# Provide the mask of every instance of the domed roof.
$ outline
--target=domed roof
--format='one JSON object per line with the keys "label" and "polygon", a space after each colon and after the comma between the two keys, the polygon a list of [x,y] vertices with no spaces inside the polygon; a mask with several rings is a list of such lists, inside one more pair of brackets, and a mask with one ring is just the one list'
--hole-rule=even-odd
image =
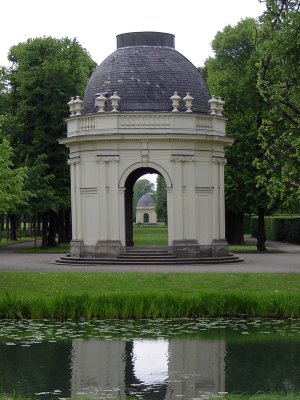
{"label": "domed roof", "polygon": [[139,199],[137,203],[137,207],[154,207],[155,205],[155,203],[153,197],[149,194],[145,194]]}
{"label": "domed roof", "polygon": [[[102,94],[108,98],[116,91],[120,99],[118,110],[122,112],[172,112],[172,103],[170,98],[176,91],[183,99],[188,91],[193,98],[193,112],[202,113],[209,113],[208,101],[210,96],[206,83],[194,65],[174,48],[174,35],[166,33],[148,32],[127,33],[117,36],[117,50],[109,56],[96,68],[89,81],[85,91],[82,114],[88,114],[97,112],[95,101],[96,97]],[[185,111],[184,101],[180,101],[179,111]],[[110,102],[106,102],[106,112],[111,110]]]}

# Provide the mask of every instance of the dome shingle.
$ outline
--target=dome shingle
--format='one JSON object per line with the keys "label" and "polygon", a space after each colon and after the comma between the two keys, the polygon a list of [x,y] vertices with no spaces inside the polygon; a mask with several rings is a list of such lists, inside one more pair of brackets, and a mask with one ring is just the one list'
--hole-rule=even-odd
{"label": "dome shingle", "polygon": [[[210,95],[205,81],[193,64],[173,47],[174,43],[174,35],[154,32],[139,32],[118,35],[118,49],[109,56],[96,68],[89,81],[85,91],[82,114],[96,113],[95,99],[101,93],[108,98],[116,91],[121,98],[118,110],[122,112],[172,112],[172,103],[170,98],[176,91],[183,99],[188,91],[193,98],[193,111],[198,113],[209,114],[208,102]],[[182,100],[178,111],[186,111]],[[105,111],[111,111],[110,102],[107,102]]]}

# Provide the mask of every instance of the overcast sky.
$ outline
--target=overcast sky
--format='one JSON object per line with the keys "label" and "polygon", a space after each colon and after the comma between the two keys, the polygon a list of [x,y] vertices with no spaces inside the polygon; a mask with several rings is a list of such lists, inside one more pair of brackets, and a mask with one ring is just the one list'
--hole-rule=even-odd
{"label": "overcast sky", "polygon": [[104,0],[14,0],[4,2],[1,8],[0,31],[0,65],[8,66],[7,55],[11,46],[35,37],[50,36],[58,38],[67,37],[72,38],[76,37],[80,44],[86,48],[97,64],[101,63],[104,59],[116,49],[116,36],[121,33],[139,31],[155,31],[171,33],[175,35],[175,48],[185,56],[197,67],[202,66],[205,60],[211,53],[211,42],[217,32],[221,30],[228,24],[234,25],[244,17],[258,17],[264,10],[264,5],[259,3],[259,0],[168,0]]}

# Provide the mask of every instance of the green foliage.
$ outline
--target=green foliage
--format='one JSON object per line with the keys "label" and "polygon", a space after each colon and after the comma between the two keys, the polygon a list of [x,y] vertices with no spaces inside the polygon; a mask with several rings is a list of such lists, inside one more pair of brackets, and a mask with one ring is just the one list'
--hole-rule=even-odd
{"label": "green foliage", "polygon": [[[273,216],[271,217],[265,217],[266,235],[268,240],[272,240],[290,243],[300,244],[300,216],[289,216],[291,217],[283,216]],[[255,235],[256,231],[257,222],[257,218],[253,217],[252,220],[252,234]]]}
{"label": "green foliage", "polygon": [[54,174],[48,174],[47,171],[49,171],[49,167],[47,163],[47,157],[44,153],[36,157],[28,171],[28,175],[25,183],[25,187],[29,192],[34,193],[34,195],[30,202],[28,206],[30,212],[34,215],[45,212],[49,210],[57,210],[57,206],[60,202],[55,197],[55,192],[52,186],[55,176]]}
{"label": "green foliage", "polygon": [[164,179],[164,178],[159,175],[157,177],[156,198],[155,207],[157,215],[158,220],[163,221],[166,225],[168,221],[167,208],[167,196],[166,183]]}
{"label": "green foliage", "polygon": [[153,195],[155,192],[154,188],[154,184],[149,181],[150,180],[144,179],[138,179],[134,185],[133,190],[133,216],[135,219],[136,212],[136,208],[138,200],[144,195],[149,194]]}
{"label": "green foliage", "polygon": [[259,55],[259,72],[258,87],[262,96],[268,107],[269,113],[264,117],[260,132],[260,142],[264,155],[263,159],[257,161],[257,167],[261,170],[257,181],[261,187],[265,187],[274,203],[278,199],[281,203],[281,207],[288,211],[299,210],[300,200],[300,99],[299,95],[300,91],[300,5],[298,0],[266,0],[267,11],[262,15],[259,33],[258,49]]}
{"label": "green foliage", "polygon": [[29,173],[30,179],[27,184],[35,195],[35,201],[34,208],[38,211],[65,209],[69,207],[69,170],[67,164],[68,150],[63,146],[59,145],[57,139],[65,135],[66,127],[64,120],[68,115],[67,100],[76,94],[82,95],[88,79],[95,66],[88,53],[79,44],[75,39],[56,39],[49,37],[42,38],[31,39],[12,47],[9,54],[9,59],[12,63],[5,77],[9,84],[10,89],[8,98],[10,119],[5,134],[10,136],[17,153],[16,158],[31,169]]}
{"label": "green foliage", "polygon": [[256,86],[257,80],[257,72],[256,63],[258,55],[256,49],[256,35],[258,27],[255,20],[249,18],[239,22],[236,26],[226,26],[223,31],[217,33],[212,43],[214,57],[207,60],[206,65],[208,80],[210,91],[224,98],[225,102],[225,109],[224,113],[228,120],[226,131],[227,135],[235,139],[234,145],[225,152],[228,162],[225,168],[226,210],[238,213],[257,209],[261,204],[266,205],[265,197],[262,192],[258,193],[256,182],[257,170],[253,165],[253,161],[259,153],[259,148],[257,138],[261,119],[264,111],[263,102]]}
{"label": "green foliage", "polygon": [[29,191],[23,190],[24,180],[26,179],[27,169],[22,167],[14,169],[12,158],[13,160],[13,150],[8,141],[4,138],[0,144],[0,214],[8,213],[8,212],[12,213],[16,212],[17,208],[25,204],[29,197]]}

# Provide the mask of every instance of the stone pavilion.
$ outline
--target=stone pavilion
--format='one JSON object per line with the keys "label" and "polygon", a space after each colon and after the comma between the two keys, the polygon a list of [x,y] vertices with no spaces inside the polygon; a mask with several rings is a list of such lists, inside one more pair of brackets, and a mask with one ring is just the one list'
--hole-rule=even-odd
{"label": "stone pavilion", "polygon": [[222,257],[228,255],[224,225],[224,166],[226,162],[224,148],[232,145],[233,140],[225,135],[225,119],[222,115],[224,102],[209,93],[206,83],[194,65],[175,49],[175,38],[173,34],[154,32],[134,32],[117,35],[117,49],[96,68],[87,85],[83,100],[78,97],[69,100],[70,116],[67,120],[67,136],[59,141],[70,148],[69,162],[71,175],[72,235],[70,256],[74,258],[101,259],[118,257],[133,245],[133,217],[132,204],[133,186],[137,179],[147,173],[157,173],[165,179],[167,190],[168,231],[168,252],[180,258]]}
{"label": "stone pavilion", "polygon": [[138,200],[136,210],[136,223],[138,224],[142,224],[146,223],[155,224],[157,223],[157,215],[155,209],[155,202],[153,198],[150,194],[145,194]]}

